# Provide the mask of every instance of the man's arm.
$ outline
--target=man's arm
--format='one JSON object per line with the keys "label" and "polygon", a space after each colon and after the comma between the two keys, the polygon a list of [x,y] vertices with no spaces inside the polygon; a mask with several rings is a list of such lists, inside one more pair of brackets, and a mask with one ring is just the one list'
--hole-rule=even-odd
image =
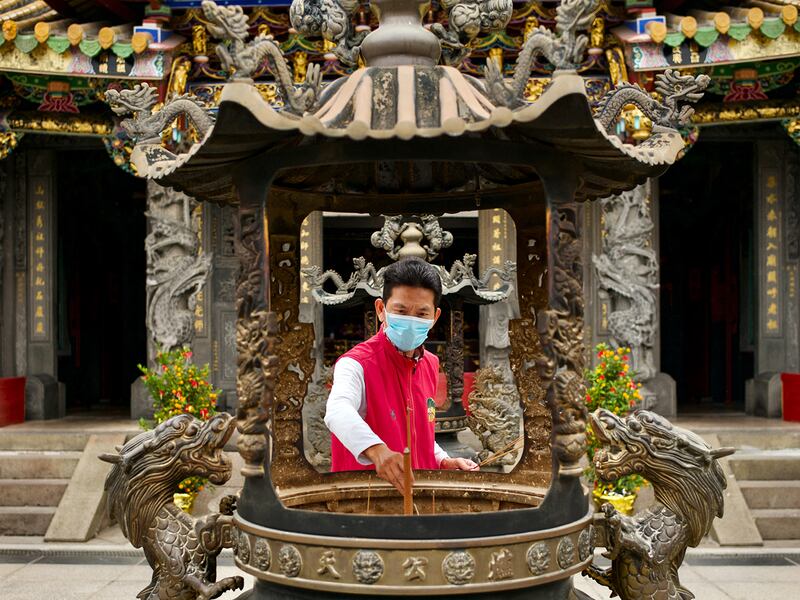
{"label": "man's arm", "polygon": [[367,448],[383,443],[364,420],[362,415],[366,414],[365,391],[363,368],[356,360],[345,356],[337,362],[334,368],[332,389],[327,400],[324,421],[328,428],[357,460],[360,464],[368,465],[373,463],[363,454]]}
{"label": "man's arm", "polygon": [[434,440],[434,455],[437,465],[441,468],[442,461],[443,461],[449,457],[448,453],[440,447],[438,443]]}
{"label": "man's arm", "polygon": [[375,464],[377,476],[392,484],[403,494],[403,455],[389,449],[364,420],[363,416],[366,412],[366,404],[363,368],[360,363],[348,357],[344,357],[337,362],[334,368],[333,385],[326,404],[325,424],[328,428],[362,465]]}

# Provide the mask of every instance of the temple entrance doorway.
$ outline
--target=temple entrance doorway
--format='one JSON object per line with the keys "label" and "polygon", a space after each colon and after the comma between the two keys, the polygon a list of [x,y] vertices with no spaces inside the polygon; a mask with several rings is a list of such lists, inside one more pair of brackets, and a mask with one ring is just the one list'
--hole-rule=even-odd
{"label": "temple entrance doorway", "polygon": [[678,407],[679,412],[715,412],[744,409],[745,381],[753,377],[755,328],[754,203],[754,144],[747,142],[700,142],[659,181],[660,256],[661,266],[661,369],[676,380]]}
{"label": "temple entrance doorway", "polygon": [[65,386],[67,413],[101,412],[106,415],[128,416],[131,384],[138,375],[137,363],[146,363],[145,290],[145,256],[143,245],[146,234],[146,187],[144,181],[127,174],[114,164],[102,148],[59,152],[57,156],[56,186],[58,202],[57,229],[57,291],[58,378]]}

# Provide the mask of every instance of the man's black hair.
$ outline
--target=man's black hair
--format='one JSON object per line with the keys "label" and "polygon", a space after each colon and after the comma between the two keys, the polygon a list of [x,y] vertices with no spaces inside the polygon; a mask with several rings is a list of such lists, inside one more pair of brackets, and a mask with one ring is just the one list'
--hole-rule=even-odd
{"label": "man's black hair", "polygon": [[442,289],[441,278],[435,267],[418,257],[410,257],[398,261],[387,267],[384,272],[383,299],[386,303],[395,286],[405,286],[422,288],[430,290],[434,293],[434,308],[438,307],[442,296]]}

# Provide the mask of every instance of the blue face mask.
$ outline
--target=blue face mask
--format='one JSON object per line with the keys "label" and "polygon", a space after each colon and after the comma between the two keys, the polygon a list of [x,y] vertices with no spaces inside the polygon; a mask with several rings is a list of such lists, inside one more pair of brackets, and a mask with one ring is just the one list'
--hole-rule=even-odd
{"label": "blue face mask", "polygon": [[433,325],[434,320],[402,315],[393,314],[385,310],[385,332],[387,337],[398,350],[405,352],[413,350],[422,345],[426,339],[429,331]]}

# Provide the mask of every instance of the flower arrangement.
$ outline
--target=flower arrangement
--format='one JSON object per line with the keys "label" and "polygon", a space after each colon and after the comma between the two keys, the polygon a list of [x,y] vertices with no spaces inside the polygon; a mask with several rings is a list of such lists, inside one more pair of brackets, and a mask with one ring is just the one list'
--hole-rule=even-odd
{"label": "flower arrangement", "polygon": [[[142,373],[142,380],[150,393],[155,411],[152,420],[140,419],[139,425],[144,429],[150,429],[174,416],[185,413],[189,413],[204,421],[216,414],[216,401],[220,392],[214,389],[209,380],[209,364],[199,367],[191,363],[192,352],[185,347],[165,352],[159,350],[155,359],[155,367],[151,369],[140,364],[138,368]],[[207,483],[205,479],[198,477],[191,477],[180,482],[178,492],[195,496],[200,492]]]}
{"label": "flower arrangement", "polygon": [[[608,345],[600,343],[596,348],[598,363],[594,369],[586,372],[587,385],[586,404],[589,411],[603,408],[621,416],[625,416],[641,398],[641,384],[634,381],[634,374],[630,367],[630,348],[611,349]],[[603,484],[598,480],[594,471],[593,462],[594,453],[601,447],[590,426],[587,431],[589,466],[585,473],[590,482],[594,484],[594,496],[634,496],[646,482],[640,475],[627,475],[610,484]]]}

